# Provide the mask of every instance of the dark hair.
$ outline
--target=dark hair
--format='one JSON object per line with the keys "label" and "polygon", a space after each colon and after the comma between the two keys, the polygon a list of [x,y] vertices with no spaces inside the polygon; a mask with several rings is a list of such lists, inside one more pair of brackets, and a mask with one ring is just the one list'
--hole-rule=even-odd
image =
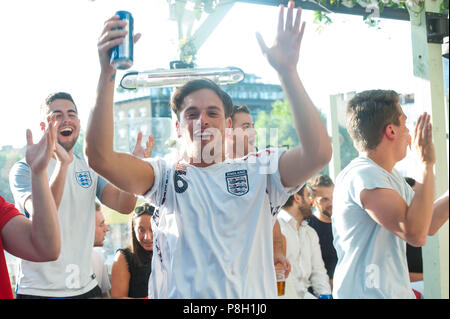
{"label": "dark hair", "polygon": [[214,82],[208,79],[198,79],[196,80],[192,80],[186,83],[182,86],[176,89],[171,98],[171,102],[170,102],[172,110],[176,114],[178,119],[180,119],[180,111],[185,97],[190,94],[196,91],[203,89],[209,89],[215,92],[222,102],[224,107],[225,117],[226,118],[230,117],[231,112],[232,108],[232,100],[230,96],[224,91]]}
{"label": "dark hair", "polygon": [[247,106],[243,105],[233,105],[232,110],[230,116],[233,121],[233,119],[235,114],[239,113],[243,113],[250,114],[250,111]]}
{"label": "dark hair", "polygon": [[399,100],[399,96],[395,91],[389,90],[369,90],[358,93],[347,103],[347,129],[355,144],[355,147],[360,151],[366,151],[374,149],[378,146],[382,139],[384,130],[388,124],[400,125],[399,118],[401,114],[397,107]]}
{"label": "dark hair", "polygon": [[334,186],[334,184],[332,180],[329,176],[324,174],[320,174],[315,176],[309,180],[306,184],[310,192],[311,196],[311,197],[315,198],[316,194],[316,191],[318,187],[329,187]]}
{"label": "dark hair", "polygon": [[[294,194],[292,195],[291,195],[283,206],[283,208],[292,206],[294,198]],[[304,190],[306,185],[307,184],[303,185],[297,193],[299,195],[303,198],[304,196]]]}
{"label": "dark hair", "polygon": [[409,186],[413,187],[416,183],[416,180],[414,178],[408,177],[404,177],[405,181],[409,184]]}
{"label": "dark hair", "polygon": [[62,99],[67,100],[73,103],[75,107],[75,110],[78,112],[76,105],[72,97],[69,93],[63,92],[55,92],[57,93],[52,93],[47,96],[42,107],[43,108],[42,110],[43,114],[47,115],[49,111],[49,105],[54,101],[57,99]]}
{"label": "dark hair", "polygon": [[134,258],[135,262],[139,265],[144,265],[149,262],[148,257],[148,253],[139,243],[136,236],[134,229],[136,219],[144,215],[153,216],[155,210],[155,206],[145,203],[136,207],[131,220],[131,238],[130,249],[132,258]]}

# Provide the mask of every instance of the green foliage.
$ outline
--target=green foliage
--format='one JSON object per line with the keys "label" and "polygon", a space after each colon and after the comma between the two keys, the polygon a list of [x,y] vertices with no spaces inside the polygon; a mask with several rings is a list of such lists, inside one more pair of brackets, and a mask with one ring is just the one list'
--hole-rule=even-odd
{"label": "green foliage", "polygon": [[[272,111],[269,115],[265,111],[261,111],[258,115],[255,123],[255,127],[257,130],[266,129],[266,143],[276,147],[279,146],[283,146],[290,148],[300,145],[300,142],[295,129],[292,123],[292,117],[289,105],[287,101],[280,101],[273,102]],[[276,136],[270,136],[270,128],[276,128],[278,132],[276,141]],[[259,141],[256,145],[261,146]]]}
{"label": "green foliage", "polygon": [[84,158],[84,148],[85,136],[85,132],[82,130],[80,130],[80,133],[76,143],[73,148],[73,154],[74,154],[82,158]]}
{"label": "green foliage", "polygon": [[[351,8],[357,5],[363,8],[369,13],[363,17],[365,23],[371,27],[379,27],[380,20],[376,13],[382,13],[385,7],[394,8],[405,9],[408,7],[413,8],[413,10],[423,10],[425,0],[316,0],[315,2],[321,6],[327,8],[327,12],[317,11],[314,14],[314,23],[319,24],[318,31],[325,26],[332,23],[332,19],[329,17],[329,13],[333,11],[333,7],[345,6]],[[440,13],[448,13],[449,5],[449,0],[441,0],[440,9]],[[378,12],[374,12],[374,8],[377,8]]]}
{"label": "green foliage", "polygon": [[12,166],[18,161],[24,157],[21,151],[12,149],[7,151],[3,150],[0,151],[0,195],[7,201],[14,204],[14,199],[10,190],[9,183],[9,172]]}
{"label": "green foliage", "polygon": [[[300,145],[300,141],[292,121],[292,116],[289,105],[287,101],[276,101],[272,106],[272,110],[270,114],[263,111],[259,113],[255,122],[255,127],[259,133],[264,131],[260,129],[266,129],[266,141],[270,141],[270,146],[283,146],[289,148],[295,147]],[[348,165],[351,160],[358,156],[358,151],[354,148],[352,140],[345,127],[340,125],[339,128],[340,141],[341,169]],[[277,128],[278,132],[277,140],[274,139],[270,140],[269,131],[270,128]],[[326,127],[327,120],[325,115],[321,113],[321,117]],[[324,174],[328,174],[328,165],[320,172]],[[264,146],[257,143],[259,147]]]}

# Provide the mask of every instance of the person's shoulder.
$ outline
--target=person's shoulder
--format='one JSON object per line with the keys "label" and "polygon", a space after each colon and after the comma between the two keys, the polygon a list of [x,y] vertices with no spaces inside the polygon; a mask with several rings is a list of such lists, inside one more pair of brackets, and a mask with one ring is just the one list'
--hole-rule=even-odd
{"label": "person's shoulder", "polygon": [[386,175],[388,171],[386,171],[370,159],[364,156],[360,156],[349,163],[344,169],[338,176],[336,180],[336,185],[338,185],[345,180],[350,183],[353,184],[358,181],[363,180],[376,180]]}
{"label": "person's shoulder", "polygon": [[125,261],[126,262],[131,254],[131,250],[128,248],[121,248],[117,249],[115,254],[114,257],[114,263],[117,262],[121,262]]}
{"label": "person's shoulder", "polygon": [[26,171],[24,170],[28,171],[30,170],[30,166],[27,163],[25,159],[25,158],[22,159],[14,163],[11,168],[10,172],[13,172]]}
{"label": "person's shoulder", "polygon": [[0,195],[0,230],[14,217],[20,215],[22,215],[17,209],[14,205],[8,202],[2,197]]}

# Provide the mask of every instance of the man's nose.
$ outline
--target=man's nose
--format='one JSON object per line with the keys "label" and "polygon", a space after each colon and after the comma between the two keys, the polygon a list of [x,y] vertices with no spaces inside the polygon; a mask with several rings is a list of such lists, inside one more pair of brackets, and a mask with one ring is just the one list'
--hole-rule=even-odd
{"label": "man's nose", "polygon": [[199,118],[200,124],[202,128],[209,126],[209,117],[206,112],[207,111],[204,111],[200,113],[200,117]]}

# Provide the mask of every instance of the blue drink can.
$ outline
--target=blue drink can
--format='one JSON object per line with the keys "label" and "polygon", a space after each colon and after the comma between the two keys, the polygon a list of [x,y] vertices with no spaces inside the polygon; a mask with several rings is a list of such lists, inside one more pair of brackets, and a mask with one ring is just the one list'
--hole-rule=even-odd
{"label": "blue drink can", "polygon": [[124,42],[120,45],[113,48],[112,50],[110,63],[114,68],[123,70],[130,68],[133,64],[133,18],[130,12],[124,11],[119,11],[115,13],[120,17],[120,20],[127,20],[128,22],[127,26],[125,27],[129,33],[125,37]]}

